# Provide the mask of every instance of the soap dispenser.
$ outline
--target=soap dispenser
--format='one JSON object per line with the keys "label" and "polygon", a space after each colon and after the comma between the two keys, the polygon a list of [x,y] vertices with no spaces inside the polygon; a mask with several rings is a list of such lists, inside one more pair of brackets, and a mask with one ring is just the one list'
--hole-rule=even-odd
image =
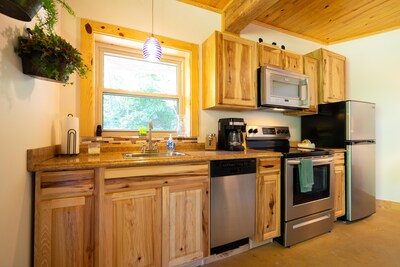
{"label": "soap dispenser", "polygon": [[172,137],[172,133],[171,135],[170,133],[169,138],[166,144],[166,148],[167,152],[172,154],[172,152],[173,152],[175,148],[175,144]]}

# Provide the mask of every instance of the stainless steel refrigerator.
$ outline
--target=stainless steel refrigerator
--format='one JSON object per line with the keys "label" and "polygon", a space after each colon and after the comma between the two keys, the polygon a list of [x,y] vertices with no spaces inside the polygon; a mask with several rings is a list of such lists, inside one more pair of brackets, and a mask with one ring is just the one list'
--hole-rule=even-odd
{"label": "stainless steel refrigerator", "polygon": [[318,105],[319,115],[303,116],[301,120],[301,133],[302,139],[308,139],[318,147],[331,148],[346,148],[346,212],[345,216],[341,218],[350,221],[361,219],[375,213],[375,178],[376,174],[375,169],[375,103],[348,100],[347,101]]}

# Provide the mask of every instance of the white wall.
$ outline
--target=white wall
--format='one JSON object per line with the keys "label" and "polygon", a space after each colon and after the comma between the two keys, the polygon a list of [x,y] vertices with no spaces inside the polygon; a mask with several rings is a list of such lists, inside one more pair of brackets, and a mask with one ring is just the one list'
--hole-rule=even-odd
{"label": "white wall", "polygon": [[335,51],[346,56],[348,63],[348,98],[351,99],[367,101],[376,103],[376,135],[377,143],[376,147],[377,167],[377,198],[392,201],[400,202],[400,196],[399,192],[400,184],[400,161],[397,152],[400,148],[400,143],[396,141],[400,135],[400,126],[398,116],[400,113],[400,107],[399,103],[400,95],[400,55],[399,51],[400,43],[400,30],[390,32],[331,46],[328,49]]}
{"label": "white wall", "polygon": [[44,147],[54,144],[56,139],[53,128],[53,121],[58,118],[59,108],[59,95],[60,85],[37,80],[23,74],[20,59],[13,51],[16,40],[16,36],[23,32],[25,23],[0,14],[0,123],[1,127],[0,134],[0,266],[30,266],[32,225],[32,194],[33,178],[26,170],[26,151],[30,148]]}

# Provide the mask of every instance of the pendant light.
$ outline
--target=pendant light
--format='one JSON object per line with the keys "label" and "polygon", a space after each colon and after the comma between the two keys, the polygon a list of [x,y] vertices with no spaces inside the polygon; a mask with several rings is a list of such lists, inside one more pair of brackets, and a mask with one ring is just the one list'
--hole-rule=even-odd
{"label": "pendant light", "polygon": [[161,59],[162,53],[161,46],[157,39],[155,38],[153,33],[154,15],[154,9],[153,4],[154,6],[154,0],[152,0],[152,27],[151,36],[147,38],[147,39],[144,44],[143,49],[143,55],[144,59],[145,59],[152,62],[157,62]]}

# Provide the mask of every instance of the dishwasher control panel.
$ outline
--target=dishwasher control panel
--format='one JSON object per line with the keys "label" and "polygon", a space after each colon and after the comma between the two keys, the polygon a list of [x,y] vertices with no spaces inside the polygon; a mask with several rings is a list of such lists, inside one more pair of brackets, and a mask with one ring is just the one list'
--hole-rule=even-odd
{"label": "dishwasher control panel", "polygon": [[256,172],[256,159],[252,158],[250,159],[243,159],[225,160],[221,160],[211,161],[210,164],[210,175],[211,177],[215,177],[235,175],[254,173]]}

